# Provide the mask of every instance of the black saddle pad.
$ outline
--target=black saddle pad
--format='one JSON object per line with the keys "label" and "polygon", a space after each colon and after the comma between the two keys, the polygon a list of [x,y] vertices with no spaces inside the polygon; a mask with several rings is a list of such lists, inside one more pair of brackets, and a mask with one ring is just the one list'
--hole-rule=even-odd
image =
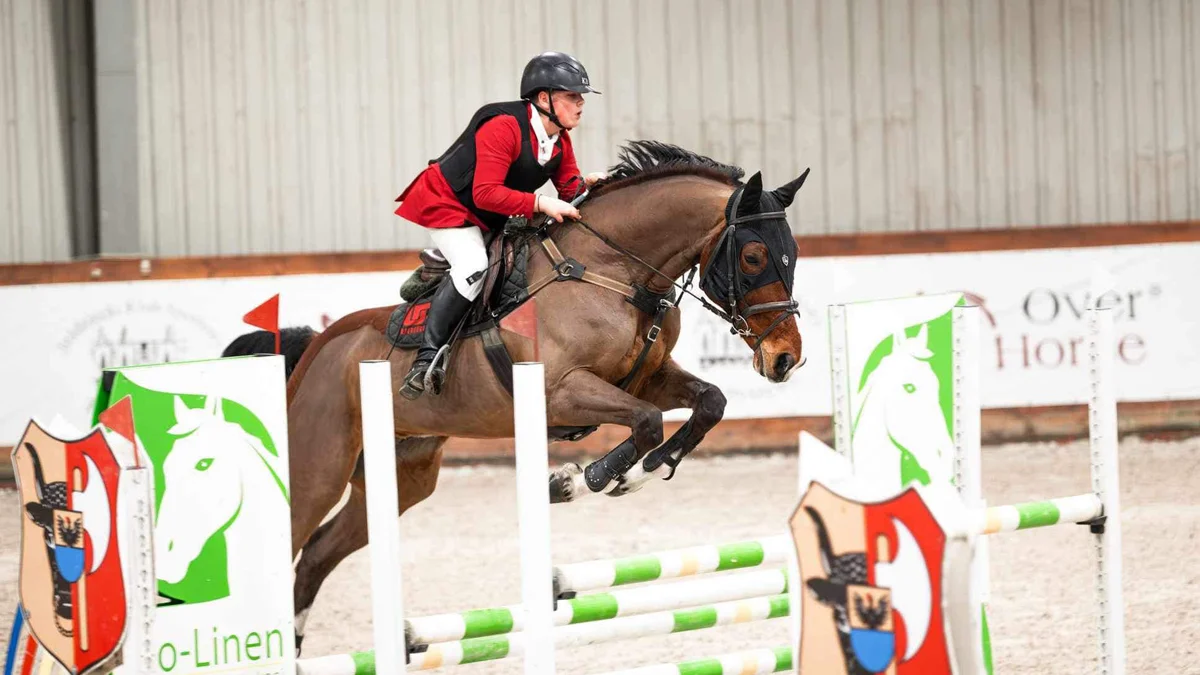
{"label": "black saddle pad", "polygon": [[390,342],[400,349],[415,349],[420,346],[423,337],[425,326],[425,321],[431,300],[429,295],[414,302],[398,305],[390,316],[386,334]]}

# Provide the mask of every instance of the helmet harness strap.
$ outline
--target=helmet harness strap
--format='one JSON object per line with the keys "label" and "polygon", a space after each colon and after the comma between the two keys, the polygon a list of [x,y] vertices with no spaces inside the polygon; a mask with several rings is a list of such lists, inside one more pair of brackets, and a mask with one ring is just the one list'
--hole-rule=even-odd
{"label": "helmet harness strap", "polygon": [[553,99],[553,89],[546,89],[549,105],[549,109],[548,110],[541,108],[538,104],[535,96],[531,103],[539,112],[547,116],[549,120],[561,129],[565,129],[565,127],[559,120],[554,112]]}

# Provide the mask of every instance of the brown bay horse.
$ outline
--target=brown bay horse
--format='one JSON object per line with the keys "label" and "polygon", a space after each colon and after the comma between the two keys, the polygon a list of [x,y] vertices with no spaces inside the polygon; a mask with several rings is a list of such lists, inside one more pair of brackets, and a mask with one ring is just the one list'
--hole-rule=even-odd
{"label": "brown bay horse", "polygon": [[[583,264],[591,274],[665,295],[679,279],[699,264],[702,291],[754,352],[753,369],[770,382],[784,382],[804,360],[792,291],[796,246],[783,212],[808,173],[772,191],[763,190],[759,173],[742,183],[743,171],[670,145],[638,141],[623,148],[620,161],[580,206],[581,222],[554,223],[546,230],[561,254]],[[609,288],[574,279],[548,284],[536,293],[539,358],[545,365],[549,426],[620,425],[631,429],[630,439],[586,470],[573,463],[552,473],[549,485],[553,501],[568,501],[593,491],[617,495],[637,489],[639,482],[623,480],[623,472],[655,450],[672,468],[722,419],[726,402],[721,390],[685,371],[670,356],[680,332],[679,309],[668,305],[660,331],[651,331],[652,317]],[[389,358],[396,391],[416,352],[394,349],[384,333],[394,306],[360,310],[338,320],[319,334],[307,329],[284,329],[284,349],[290,372],[287,386],[293,553],[298,555],[294,590],[298,640],[321,583],[346,556],[367,544],[367,519],[361,451],[359,361]],[[444,392],[410,401],[394,396],[397,472],[401,514],[434,493],[444,444],[449,437],[487,439],[513,436],[513,400],[489,367],[479,336],[459,340],[449,354]],[[273,335],[251,333],[231,343],[224,356],[273,351]],[[531,339],[503,330],[502,338],[514,362],[533,360]],[[531,246],[527,278],[532,282],[555,273],[549,256]],[[664,443],[662,411],[689,408],[691,419]],[[618,386],[649,342],[641,369],[624,390]],[[599,489],[583,476],[595,466],[603,470]],[[350,485],[346,506],[322,524]]]}

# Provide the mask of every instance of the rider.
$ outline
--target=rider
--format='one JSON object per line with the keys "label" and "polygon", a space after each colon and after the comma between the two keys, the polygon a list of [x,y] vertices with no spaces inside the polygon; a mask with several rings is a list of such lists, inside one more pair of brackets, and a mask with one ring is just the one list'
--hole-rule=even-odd
{"label": "rider", "polygon": [[[578,126],[584,103],[583,93],[601,93],[592,89],[585,67],[571,55],[549,51],[536,56],[526,65],[520,82],[520,101],[487,104],[479,109],[449,149],[427,166],[398,198],[396,214],[429,230],[432,240],[449,264],[451,283],[442,283],[434,294],[426,316],[422,343],[399,394],[413,400],[423,394],[426,374],[437,353],[480,292],[488,261],[482,232],[501,230],[509,215],[522,215],[531,219],[539,212],[561,223],[564,217],[579,218],[576,208],[563,199],[533,193],[550,179],[560,196],[569,200],[605,175],[601,171],[581,178],[568,130]],[[441,360],[430,376],[436,394],[445,376]]]}

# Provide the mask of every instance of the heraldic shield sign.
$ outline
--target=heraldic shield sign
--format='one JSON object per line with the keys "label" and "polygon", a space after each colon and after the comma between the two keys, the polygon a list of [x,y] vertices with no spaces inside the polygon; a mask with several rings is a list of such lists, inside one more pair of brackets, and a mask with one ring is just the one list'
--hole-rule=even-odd
{"label": "heraldic shield sign", "polygon": [[933,675],[955,673],[943,596],[947,536],[915,488],[907,489],[885,501],[862,503],[843,497],[814,480],[788,523],[796,548],[801,584],[801,627],[797,663],[801,674],[844,675]]}
{"label": "heraldic shield sign", "polygon": [[30,423],[12,455],[23,517],[21,521],[20,603],[30,630],[45,650],[74,675],[84,675],[113,665],[124,637],[127,620],[126,592],[118,542],[117,507],[121,467],[99,428],[79,440],[65,440],[53,437],[35,422]]}

